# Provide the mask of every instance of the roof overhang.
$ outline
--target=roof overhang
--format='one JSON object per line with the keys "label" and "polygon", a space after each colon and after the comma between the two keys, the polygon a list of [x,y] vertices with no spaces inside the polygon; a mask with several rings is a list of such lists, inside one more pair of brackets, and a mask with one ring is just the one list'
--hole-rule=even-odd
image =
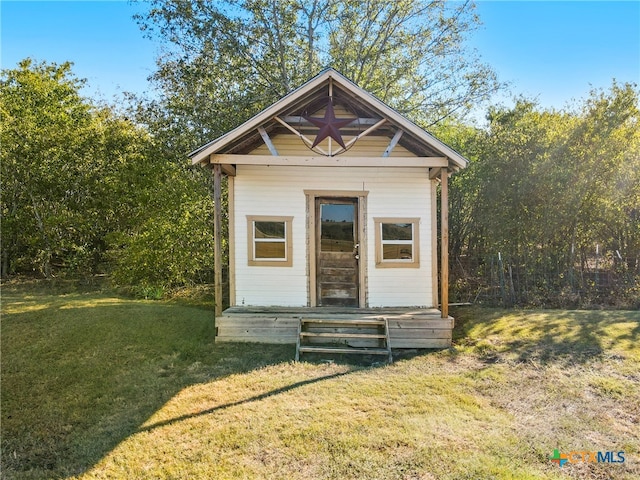
{"label": "roof overhang", "polygon": [[[387,129],[381,133],[393,136],[393,132],[402,130],[403,134],[399,140],[402,145],[420,158],[428,159],[429,167],[434,162],[441,167],[444,159],[449,170],[456,171],[467,166],[468,160],[453,149],[396,111],[374,96],[359,87],[334,69],[330,68],[324,71],[236,128],[195,150],[189,154],[193,164],[209,164],[212,156],[225,155],[224,164],[231,164],[230,155],[234,155],[236,159],[235,164],[242,164],[244,159],[249,160],[250,155],[246,155],[257,143],[262,141],[266,132],[277,132],[284,123],[282,119],[301,118],[301,110],[313,111],[321,108],[326,101],[327,95],[326,85],[330,85],[334,96],[347,102],[364,117],[386,120],[369,128]],[[342,164],[365,164],[364,160],[348,161],[346,155]],[[284,164],[293,164],[298,163],[290,158]],[[390,160],[387,166],[400,166]]]}

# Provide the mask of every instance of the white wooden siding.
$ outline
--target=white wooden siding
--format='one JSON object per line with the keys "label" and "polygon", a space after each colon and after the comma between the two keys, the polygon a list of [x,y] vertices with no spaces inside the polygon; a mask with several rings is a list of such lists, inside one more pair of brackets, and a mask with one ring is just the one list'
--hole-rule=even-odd
{"label": "white wooden siding", "polygon": [[[252,166],[238,165],[235,179],[236,293],[236,305],[273,306],[304,306],[308,305],[306,198],[303,190],[368,190],[366,215],[367,281],[367,299],[370,307],[395,306],[432,306],[431,230],[431,187],[426,169],[414,168],[350,168]],[[292,230],[293,256],[293,267],[275,267],[247,266],[247,215],[293,216]],[[375,268],[374,217],[420,217],[420,268]]]}

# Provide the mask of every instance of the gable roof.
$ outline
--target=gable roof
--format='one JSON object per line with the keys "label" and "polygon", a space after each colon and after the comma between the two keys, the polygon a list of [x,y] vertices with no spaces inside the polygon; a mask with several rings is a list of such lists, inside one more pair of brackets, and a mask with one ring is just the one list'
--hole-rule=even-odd
{"label": "gable roof", "polygon": [[267,132],[276,132],[283,127],[275,118],[285,116],[301,116],[303,111],[312,112],[321,108],[326,104],[327,92],[324,88],[331,83],[333,95],[339,101],[342,97],[359,115],[386,119],[386,125],[377,133],[391,137],[399,129],[404,131],[399,143],[418,156],[431,157],[447,157],[450,169],[455,171],[467,166],[468,160],[453,149],[348,79],[333,68],[328,68],[236,128],[188,154],[194,164],[206,163],[211,154],[246,154],[263,141],[257,129],[262,126]]}

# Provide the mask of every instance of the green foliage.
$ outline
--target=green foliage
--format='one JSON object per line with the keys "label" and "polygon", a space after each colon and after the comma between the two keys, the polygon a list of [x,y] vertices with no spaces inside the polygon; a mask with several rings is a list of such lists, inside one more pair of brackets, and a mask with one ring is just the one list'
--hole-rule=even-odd
{"label": "green foliage", "polygon": [[2,222],[3,226],[2,275],[21,270],[36,270],[50,277],[54,268],[64,268],[76,270],[95,270],[99,268],[102,238],[111,216],[118,213],[112,201],[109,173],[123,161],[130,161],[139,153],[145,136],[130,124],[114,117],[108,109],[95,108],[78,94],[82,82],[73,76],[70,64],[35,64],[27,58],[16,69],[3,71],[0,86],[0,97],[2,157]]}
{"label": "green foliage", "polygon": [[163,288],[206,281],[213,265],[210,229],[212,202],[201,172],[187,168],[186,160],[150,136],[144,129],[106,107],[98,107],[80,96],[79,89],[83,82],[73,76],[70,64],[35,64],[27,58],[16,69],[3,71],[0,95],[3,188],[1,194],[2,230],[2,275],[18,272],[38,272],[48,276],[61,273],[88,274],[111,271],[119,284],[135,285],[161,292]]}
{"label": "green foliage", "polygon": [[[541,277],[516,293],[521,302],[547,304],[569,300],[570,296],[563,297],[565,289],[582,296],[582,303],[621,302],[633,306],[638,297],[636,284],[640,274],[640,148],[638,92],[633,85],[618,85],[615,81],[609,91],[594,91],[577,112],[540,110],[533,102],[521,100],[511,109],[495,108],[489,112],[487,130],[450,129],[449,140],[472,160],[470,167],[455,177],[451,183],[452,218],[451,249],[454,256],[497,257],[498,251],[519,274]],[[601,255],[600,269],[606,262],[621,280],[615,291],[601,292],[587,274],[596,272],[595,257],[596,244]]]}
{"label": "green foliage", "polygon": [[464,46],[465,37],[479,24],[472,2],[448,3],[441,1],[405,0],[390,2],[386,0],[228,0],[217,2],[194,0],[153,0],[146,14],[137,17],[142,29],[166,45],[166,54],[161,57],[154,78],[164,94],[161,109],[167,115],[161,125],[179,134],[190,134],[200,138],[191,148],[226,132],[302,84],[326,66],[333,66],[364,88],[417,121],[427,125],[449,116],[462,113],[485,100],[500,87],[493,72]]}
{"label": "green foliage", "polygon": [[142,296],[147,297],[149,291],[161,292],[165,288],[196,283],[205,283],[212,280],[213,258],[213,238],[209,226],[212,222],[212,203],[205,198],[192,202],[186,202],[176,207],[168,204],[164,213],[151,216],[130,231],[114,233],[110,239],[113,248],[112,253],[114,261],[113,280],[119,285],[136,285],[144,290]]}
{"label": "green foliage", "polygon": [[[485,97],[496,85],[490,72],[482,74],[477,63],[464,64],[453,52],[476,23],[470,3],[447,6],[439,2],[268,1],[263,0],[217,3],[194,1],[165,2],[157,0],[141,23],[146,28],[158,28],[174,49],[160,62],[156,80],[166,94],[159,100],[134,104],[124,117],[108,107],[94,105],[78,93],[83,81],[74,77],[70,66],[22,61],[15,70],[3,70],[0,85],[0,142],[2,246],[0,255],[3,276],[17,272],[38,272],[48,277],[65,272],[85,274],[108,272],[119,286],[132,286],[139,297],[158,298],[174,287],[211,282],[213,268],[211,176],[207,170],[191,168],[183,156],[195,146],[225,132],[307,79],[325,62],[333,64],[364,87],[424,125],[448,117],[434,126],[434,133],[472,160],[470,166],[451,178],[451,246],[456,289],[477,292],[499,278],[505,295],[506,264],[514,269],[516,279],[511,298],[520,303],[552,305],[603,304],[640,306],[640,141],[637,87],[614,83],[609,91],[595,91],[574,111],[541,110],[534,102],[520,99],[513,108],[492,107],[485,130],[458,124],[451,112],[464,110],[470,103]],[[475,88],[445,75],[439,84],[429,75],[444,75],[438,68],[479,75]],[[597,277],[604,265],[619,283],[602,289]],[[479,259],[476,264],[463,264],[469,258]],[[596,244],[602,254],[594,260]]]}
{"label": "green foliage", "polygon": [[425,125],[432,125],[448,117],[464,114],[490,97],[500,86],[490,67],[481,63],[474,53],[464,46],[465,38],[481,24],[474,11],[475,7],[472,1],[454,2],[410,0],[377,0],[359,1],[348,0],[332,3],[333,10],[327,21],[329,50],[324,63],[334,67],[356,83],[404,114]]}

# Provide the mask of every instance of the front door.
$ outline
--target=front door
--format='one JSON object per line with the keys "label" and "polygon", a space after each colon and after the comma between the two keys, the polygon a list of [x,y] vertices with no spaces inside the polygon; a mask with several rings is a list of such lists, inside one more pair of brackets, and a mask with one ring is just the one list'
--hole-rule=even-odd
{"label": "front door", "polygon": [[319,306],[341,306],[358,307],[359,291],[359,246],[357,221],[358,217],[358,198],[316,198],[316,217],[317,297]]}

